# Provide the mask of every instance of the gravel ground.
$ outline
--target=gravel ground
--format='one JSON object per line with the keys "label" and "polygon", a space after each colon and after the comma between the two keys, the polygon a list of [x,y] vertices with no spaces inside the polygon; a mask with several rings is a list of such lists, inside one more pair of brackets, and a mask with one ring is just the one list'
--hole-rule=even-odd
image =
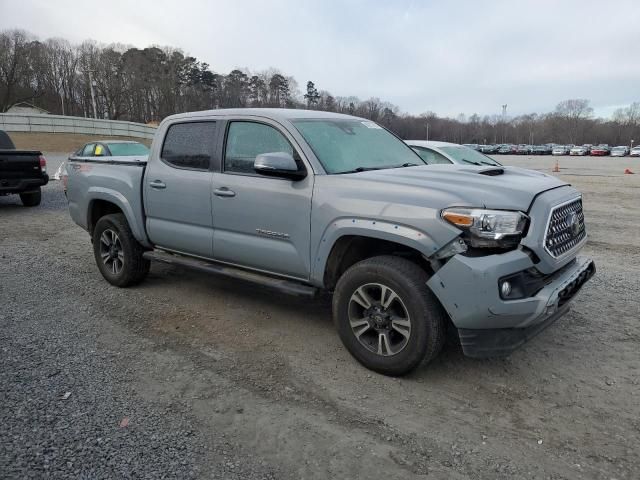
{"label": "gravel ground", "polygon": [[[640,356],[640,284],[637,273],[640,266],[640,175],[621,175],[626,166],[640,174],[639,159],[561,158],[561,175],[584,192],[589,238],[585,253],[595,258],[599,272],[579,294],[570,313],[508,359],[469,360],[451,346],[435,362],[402,379],[387,378],[363,369],[346,353],[333,330],[328,301],[307,302],[248,285],[163,265],[153,265],[149,279],[138,287],[123,290],[107,285],[95,267],[87,234],[70,221],[60,185],[54,181],[44,189],[42,206],[30,209],[22,208],[17,197],[0,197],[0,426],[0,478],[361,478],[498,479],[531,478],[636,479],[640,471]],[[499,161],[549,171],[555,160],[549,157],[498,157]],[[62,157],[48,153],[50,174]]]}

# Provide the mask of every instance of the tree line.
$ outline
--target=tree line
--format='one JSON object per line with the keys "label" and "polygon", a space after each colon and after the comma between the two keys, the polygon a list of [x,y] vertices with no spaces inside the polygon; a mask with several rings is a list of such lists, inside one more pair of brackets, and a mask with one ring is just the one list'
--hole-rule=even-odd
{"label": "tree line", "polygon": [[0,111],[4,112],[17,102],[26,101],[55,114],[126,120],[145,123],[158,122],[172,113],[220,108],[251,107],[304,108],[346,113],[367,118],[384,125],[403,138],[440,140],[461,143],[590,143],[629,144],[632,139],[640,143],[640,101],[618,109],[610,119],[596,118],[587,99],[571,99],[560,102],[554,111],[541,114],[535,113],[510,117],[500,115],[441,117],[432,111],[417,115],[402,114],[397,106],[377,98],[362,100],[355,96],[335,96],[308,81],[301,92],[296,80],[276,69],[254,72],[244,69],[235,69],[226,74],[217,73],[207,64],[175,48],[154,46],[142,49],[117,44],[101,45],[89,40],[75,46],[63,39],[54,38],[41,41],[24,30],[0,31]]}

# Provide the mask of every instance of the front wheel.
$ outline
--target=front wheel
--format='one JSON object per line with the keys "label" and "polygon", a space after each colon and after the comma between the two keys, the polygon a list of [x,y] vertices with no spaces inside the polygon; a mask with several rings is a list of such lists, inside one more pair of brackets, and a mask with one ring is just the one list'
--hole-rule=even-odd
{"label": "front wheel", "polygon": [[150,262],[143,257],[144,249],[135,238],[132,233],[126,219],[123,214],[109,214],[99,219],[94,229],[93,236],[93,242],[94,256],[99,269],[104,278],[113,285],[120,287],[127,287],[141,282],[149,272]]}
{"label": "front wheel", "polygon": [[426,284],[429,276],[419,265],[404,258],[393,256],[380,256],[364,260],[352,266],[340,277],[335,290],[333,301],[333,315],[339,335],[344,345],[355,358],[366,367],[383,374],[396,376],[407,374],[424,361],[429,362],[439,354],[445,340],[446,313]]}
{"label": "front wheel", "polygon": [[41,202],[41,190],[39,187],[37,190],[29,192],[21,193],[19,194],[22,202],[25,207],[29,207],[38,206]]}

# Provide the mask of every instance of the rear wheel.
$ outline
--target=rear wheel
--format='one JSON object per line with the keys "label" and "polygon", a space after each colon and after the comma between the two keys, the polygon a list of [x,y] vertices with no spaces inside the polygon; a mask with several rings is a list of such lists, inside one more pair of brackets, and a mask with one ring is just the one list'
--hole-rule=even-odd
{"label": "rear wheel", "polygon": [[24,206],[28,207],[37,206],[41,203],[41,191],[40,187],[36,190],[28,192],[20,193],[20,198]]}
{"label": "rear wheel", "polygon": [[113,285],[120,287],[127,287],[141,282],[149,272],[150,262],[143,257],[144,249],[134,237],[123,214],[109,214],[99,219],[94,229],[93,236],[93,246],[95,259],[99,269],[105,279]]}
{"label": "rear wheel", "polygon": [[427,286],[428,275],[420,266],[404,258],[393,256],[380,256],[364,260],[350,267],[338,281],[333,298],[333,315],[339,335],[345,346],[354,357],[367,368],[388,375],[403,375],[413,370],[423,361],[428,362],[437,356],[443,346],[445,337],[446,313]]}

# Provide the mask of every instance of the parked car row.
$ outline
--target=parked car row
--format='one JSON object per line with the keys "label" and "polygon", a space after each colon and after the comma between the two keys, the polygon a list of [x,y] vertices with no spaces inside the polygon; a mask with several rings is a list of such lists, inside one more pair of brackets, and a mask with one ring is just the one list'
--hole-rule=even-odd
{"label": "parked car row", "polygon": [[593,156],[604,156],[608,155],[621,157],[629,155],[634,156],[640,156],[640,145],[633,148],[626,146],[619,146],[611,147],[605,144],[594,145],[590,144],[586,144],[579,146],[571,144],[564,145],[550,144],[540,145],[516,144],[481,145],[475,144],[464,144],[465,147],[487,154],[537,155],[552,155],[559,156],[563,155],[582,156],[590,155]]}
{"label": "parked car row", "polygon": [[569,155],[574,156],[584,156],[588,155],[593,156],[608,156],[623,157],[628,155],[635,156],[640,156],[640,148],[636,147],[631,149],[627,146],[619,146],[611,147],[605,144],[595,146],[593,145],[586,144],[581,146],[573,146],[569,151]]}
{"label": "parked car row", "polygon": [[481,152],[485,154],[512,154],[525,155],[523,154],[532,155],[550,155],[554,146],[553,144],[536,145],[520,144],[507,144],[487,145],[465,144],[463,145],[467,147]]}

